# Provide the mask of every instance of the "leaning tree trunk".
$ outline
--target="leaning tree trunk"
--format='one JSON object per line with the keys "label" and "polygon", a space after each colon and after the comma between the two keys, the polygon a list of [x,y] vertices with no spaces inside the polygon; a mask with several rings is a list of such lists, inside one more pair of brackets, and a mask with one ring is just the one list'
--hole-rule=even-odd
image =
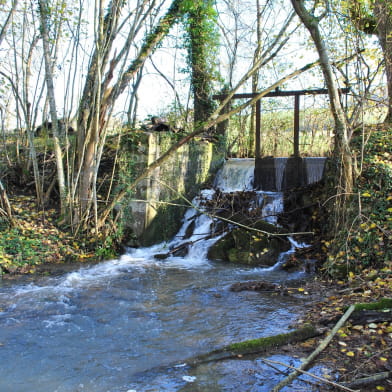
{"label": "leaning tree trunk", "polygon": [[376,25],[377,35],[384,54],[385,70],[387,82],[388,104],[388,111],[384,123],[392,123],[392,6],[389,1],[383,0],[375,0],[374,5],[374,14],[377,21]]}
{"label": "leaning tree trunk", "polygon": [[300,18],[302,22],[309,31],[315,45],[320,58],[320,64],[328,90],[332,115],[335,123],[335,157],[341,160],[341,167],[340,174],[342,179],[341,184],[341,192],[350,193],[353,185],[352,164],[347,125],[343,109],[340,100],[339,92],[332,70],[332,66],[330,61],[327,47],[321,34],[319,25],[320,17],[316,17],[309,12],[305,7],[304,0],[291,0],[294,8],[297,14]]}
{"label": "leaning tree trunk", "polygon": [[338,88],[332,70],[332,66],[329,57],[328,50],[321,34],[319,24],[322,17],[317,17],[310,13],[305,7],[304,0],[291,0],[294,8],[303,23],[310,33],[319,54],[320,63],[329,94],[331,111],[334,119],[335,127],[334,162],[335,160],[338,169],[334,171],[335,176],[337,191],[334,208],[334,216],[332,224],[334,225],[336,231],[340,225],[345,222],[345,202],[347,197],[351,194],[353,186],[353,166],[351,153],[349,143],[348,131],[344,112],[340,100]]}
{"label": "leaning tree trunk", "polygon": [[79,109],[78,127],[78,135],[75,164],[73,169],[74,175],[74,186],[73,195],[77,196],[76,208],[73,213],[75,226],[86,226],[90,224],[89,210],[94,196],[94,181],[100,162],[100,152],[106,136],[105,123],[110,112],[116,100],[129,84],[161,41],[168,33],[171,28],[183,11],[181,5],[183,0],[174,0],[166,13],[152,32],[146,36],[137,56],[120,76],[117,82],[108,88],[114,69],[117,64],[117,59],[113,58],[110,62],[110,67],[105,79],[97,88],[97,75],[103,75],[108,59],[117,30],[118,22],[122,8],[126,4],[121,0],[112,0],[103,21],[102,34],[102,42],[98,46],[103,49],[98,53],[99,48],[96,49],[91,61],[89,70]]}

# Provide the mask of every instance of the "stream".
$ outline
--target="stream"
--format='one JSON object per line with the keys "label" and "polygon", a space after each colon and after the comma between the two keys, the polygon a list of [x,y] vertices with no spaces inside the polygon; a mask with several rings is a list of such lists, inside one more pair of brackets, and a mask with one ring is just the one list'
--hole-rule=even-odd
{"label": "stream", "polygon": [[[184,219],[184,225],[171,244],[163,243],[149,248],[131,249],[117,259],[70,271],[59,276],[24,278],[13,280],[0,280],[0,392],[81,392],[226,391],[269,391],[283,376],[279,373],[286,368],[273,369],[258,359],[229,360],[192,367],[186,366],[186,359],[231,343],[289,331],[291,323],[298,318],[309,299],[305,295],[289,296],[247,291],[233,293],[229,287],[238,281],[263,280],[289,285],[291,281],[306,279],[306,272],[287,273],[278,267],[286,254],[282,254],[275,266],[268,268],[248,267],[206,260],[207,249],[215,239],[195,242],[185,257],[171,256],[164,260],[156,260],[154,256],[181,242],[181,233],[185,231],[194,210],[189,209]],[[211,218],[198,214],[192,240],[204,234],[212,222]],[[269,359],[281,360],[295,367],[299,364],[299,359],[275,355]]]}

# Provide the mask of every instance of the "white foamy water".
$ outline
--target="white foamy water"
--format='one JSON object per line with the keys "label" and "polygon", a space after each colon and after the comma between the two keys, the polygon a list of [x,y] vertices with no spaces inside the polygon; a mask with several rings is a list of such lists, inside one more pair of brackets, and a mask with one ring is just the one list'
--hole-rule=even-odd
{"label": "white foamy water", "polygon": [[246,191],[253,190],[253,185],[255,162],[253,158],[243,159],[231,158],[226,161],[223,167],[217,176],[215,182],[214,186],[223,192],[227,192]]}

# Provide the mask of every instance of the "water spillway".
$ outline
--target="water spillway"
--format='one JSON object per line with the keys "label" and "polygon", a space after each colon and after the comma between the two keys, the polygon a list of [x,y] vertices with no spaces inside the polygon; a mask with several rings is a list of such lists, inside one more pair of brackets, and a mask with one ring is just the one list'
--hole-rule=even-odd
{"label": "water spillway", "polygon": [[260,189],[268,191],[287,191],[297,187],[309,185],[320,181],[323,177],[326,158],[322,157],[292,157],[288,158],[284,157],[268,157],[255,159],[254,185],[254,189]]}
{"label": "water spillway", "polygon": [[[205,208],[199,202],[212,197],[215,191],[210,189],[203,192],[185,214],[182,227],[173,240],[146,248],[130,249],[119,258],[51,277],[35,277],[0,281],[0,391],[21,392],[33,391],[53,392],[204,391],[269,391],[281,376],[258,361],[229,361],[190,369],[185,363],[188,358],[231,343],[287,331],[303,305],[305,298],[275,296],[268,293],[243,292],[235,293],[229,290],[230,285],[239,281],[261,279],[278,283],[303,278],[306,272],[290,274],[276,267],[267,268],[240,266],[208,260],[206,256],[208,247],[218,238],[209,235],[216,219],[200,212]],[[281,209],[281,195],[270,192],[257,197],[267,220]],[[242,178],[250,173],[243,165],[241,174],[237,174],[237,185],[229,179],[217,179],[217,188],[222,192],[237,190],[248,186],[253,177]],[[164,260],[154,257],[185,244],[189,245],[187,253],[180,256],[170,252]]]}

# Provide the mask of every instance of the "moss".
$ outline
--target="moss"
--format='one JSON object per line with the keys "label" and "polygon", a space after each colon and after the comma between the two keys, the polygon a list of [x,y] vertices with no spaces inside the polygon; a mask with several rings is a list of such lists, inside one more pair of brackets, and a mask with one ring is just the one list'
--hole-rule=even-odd
{"label": "moss", "polygon": [[248,352],[263,351],[286,344],[298,341],[307,339],[314,336],[318,333],[314,326],[310,325],[306,325],[300,329],[295,330],[291,332],[287,333],[280,334],[268,337],[264,337],[260,338],[232,344],[228,346],[226,350],[236,353],[241,353],[243,354]]}
{"label": "moss", "polygon": [[355,311],[368,310],[375,310],[392,309],[392,298],[383,298],[379,300],[379,301],[371,303],[360,303],[355,305]]}
{"label": "moss", "polygon": [[[160,242],[161,241],[168,241],[177,233],[181,226],[182,222],[182,217],[186,208],[175,206],[168,205],[159,207],[156,216],[151,223],[146,229],[143,234],[142,238],[140,240],[142,246],[149,246]],[[181,199],[179,200],[174,200],[173,203],[184,203]]]}
{"label": "moss", "polygon": [[261,353],[286,344],[307,340],[308,339],[320,335],[320,331],[308,323],[301,328],[290,332],[267,337],[264,337],[232,344],[205,354],[197,356],[187,361],[188,365],[194,365],[231,358],[240,355]]}
{"label": "moss", "polygon": [[[289,249],[291,244],[283,237],[277,238],[247,230],[240,228],[236,228],[227,234],[210,247],[208,254],[208,258],[214,260],[228,261],[234,263],[253,265],[257,265],[270,266],[275,264],[279,254]],[[270,232],[276,232],[277,228],[265,222],[260,221],[254,226],[258,229]]]}

